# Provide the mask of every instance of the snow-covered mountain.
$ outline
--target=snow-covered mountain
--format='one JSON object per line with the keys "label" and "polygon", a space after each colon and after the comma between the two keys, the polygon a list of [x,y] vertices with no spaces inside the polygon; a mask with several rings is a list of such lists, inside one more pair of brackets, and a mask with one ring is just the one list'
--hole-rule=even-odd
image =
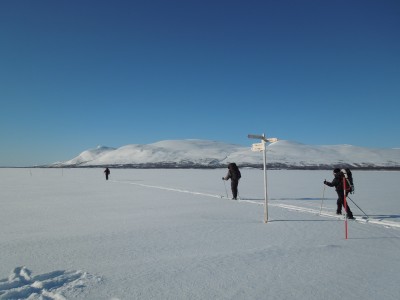
{"label": "snow-covered mountain", "polygon": [[[53,167],[91,167],[100,166],[148,168],[155,167],[187,168],[194,167],[213,168],[224,167],[230,162],[235,162],[242,167],[260,167],[263,163],[263,157],[262,152],[252,152],[250,146],[246,147],[239,145],[223,143],[216,141],[190,139],[188,140],[168,140],[146,145],[135,144],[123,146],[119,148],[99,147],[85,151],[73,159],[63,162],[58,162],[51,165]],[[314,146],[286,140],[282,140],[275,143],[267,145],[267,163],[269,167],[278,168],[330,168],[334,166],[350,166],[354,168],[400,168],[400,149],[376,149],[360,147],[349,145],[326,145]]]}

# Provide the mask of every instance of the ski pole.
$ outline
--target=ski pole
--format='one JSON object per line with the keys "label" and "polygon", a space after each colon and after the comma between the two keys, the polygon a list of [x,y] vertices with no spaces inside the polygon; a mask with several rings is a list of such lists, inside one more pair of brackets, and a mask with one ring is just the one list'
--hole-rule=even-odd
{"label": "ski pole", "polygon": [[359,210],[363,212],[366,217],[369,218],[369,217],[356,203],[348,196],[346,197],[350,200],[351,200],[352,203],[357,206]]}
{"label": "ski pole", "polygon": [[326,185],[324,184],[323,192],[321,204],[320,210],[320,214],[321,216],[323,204],[325,191]]}
{"label": "ski pole", "polygon": [[225,181],[223,178],[224,188],[225,186],[226,197],[229,198],[228,195],[228,194]]}

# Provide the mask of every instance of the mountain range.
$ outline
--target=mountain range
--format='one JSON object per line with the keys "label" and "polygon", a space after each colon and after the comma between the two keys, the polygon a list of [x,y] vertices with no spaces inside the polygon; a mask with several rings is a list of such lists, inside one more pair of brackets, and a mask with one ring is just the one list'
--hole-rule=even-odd
{"label": "mountain range", "polygon": [[[47,167],[92,167],[135,168],[218,168],[225,167],[229,162],[234,162],[241,167],[263,167],[263,152],[252,152],[250,144],[248,147],[215,141],[205,140],[189,139],[187,140],[167,140],[145,145],[137,144],[128,145],[118,148],[99,146],[97,148],[84,151],[71,160],[54,163]],[[379,149],[360,147],[349,145],[308,145],[297,142],[285,140],[267,144],[266,149],[267,168],[298,169],[329,169],[333,167],[349,167],[361,169],[400,169],[400,149]]]}

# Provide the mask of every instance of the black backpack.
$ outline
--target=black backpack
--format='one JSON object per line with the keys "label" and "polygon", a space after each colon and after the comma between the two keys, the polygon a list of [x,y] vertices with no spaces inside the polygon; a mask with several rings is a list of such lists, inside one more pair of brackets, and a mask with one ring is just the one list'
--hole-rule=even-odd
{"label": "black backpack", "polygon": [[341,172],[344,176],[346,179],[346,191],[347,191],[352,194],[353,194],[355,190],[354,187],[354,183],[352,173],[350,169],[348,168],[344,169],[342,169]]}
{"label": "black backpack", "polygon": [[230,165],[231,175],[233,180],[239,180],[241,177],[241,173],[239,169],[235,163],[231,163]]}

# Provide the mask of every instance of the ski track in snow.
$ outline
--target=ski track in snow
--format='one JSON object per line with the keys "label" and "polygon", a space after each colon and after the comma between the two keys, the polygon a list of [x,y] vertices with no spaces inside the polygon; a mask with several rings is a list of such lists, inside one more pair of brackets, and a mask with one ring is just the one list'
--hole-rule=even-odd
{"label": "ski track in snow", "polygon": [[82,271],[69,271],[61,270],[34,276],[32,276],[32,272],[24,266],[20,267],[17,267],[12,271],[8,278],[0,279],[0,299],[4,300],[19,299],[27,299],[32,300],[36,299],[55,300],[66,300],[65,293],[71,294],[76,294],[89,285],[101,282],[101,277],[94,276]]}
{"label": "ski track in snow", "polygon": [[[224,199],[230,199],[225,196],[213,194],[199,192],[181,189],[175,188],[152,185],[133,182],[110,180],[112,182],[129,184],[144,187],[170,191],[210,197]],[[268,206],[277,207],[289,210],[301,212],[305,213],[309,213],[332,218],[340,219],[344,219],[344,215],[338,215],[324,211],[303,207],[291,205],[275,203],[268,203]],[[380,220],[367,217],[361,217],[355,216],[355,221],[362,223],[367,223],[379,225],[386,227],[393,227],[400,228],[400,223],[384,220]],[[251,203],[251,204],[264,205],[264,199],[241,199],[240,196],[238,202]]]}

